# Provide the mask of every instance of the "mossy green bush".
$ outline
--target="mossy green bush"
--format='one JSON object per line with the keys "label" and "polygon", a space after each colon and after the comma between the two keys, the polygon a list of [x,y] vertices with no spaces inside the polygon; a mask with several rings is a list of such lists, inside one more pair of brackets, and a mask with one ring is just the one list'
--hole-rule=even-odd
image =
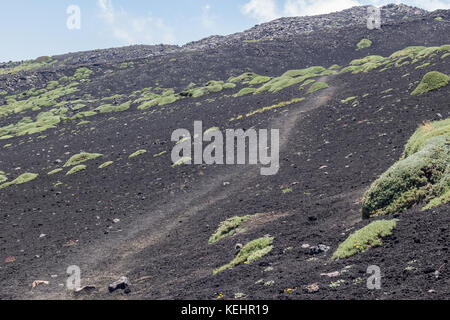
{"label": "mossy green bush", "polygon": [[295,77],[309,75],[315,75],[319,74],[327,69],[321,66],[313,66],[308,68],[302,69],[290,70],[286,72],[281,76],[284,77]]}
{"label": "mossy green bush", "polygon": [[271,80],[255,90],[253,94],[258,94],[268,91],[266,92],[274,93],[278,92],[288,87],[301,83],[307,79],[311,77],[315,77],[319,75],[316,74],[306,74],[308,75],[303,75],[298,77],[284,76],[278,77]]}
{"label": "mossy green bush", "polygon": [[238,76],[232,77],[231,77],[226,81],[229,83],[235,83],[233,84],[240,83],[247,84],[255,78],[259,76],[259,75],[256,74],[251,72],[247,72]]}
{"label": "mossy green bush", "polygon": [[329,87],[329,85],[323,82],[315,82],[315,83],[311,85],[307,92],[309,94]]}
{"label": "mossy green bush", "polygon": [[86,79],[93,73],[93,71],[85,67],[81,67],[76,70],[73,77],[75,80],[79,80]]}
{"label": "mossy green bush", "polygon": [[225,265],[214,270],[214,274],[216,274],[240,264],[243,263],[249,264],[258,260],[269,253],[273,248],[272,244],[274,239],[273,237],[263,237],[250,242],[245,245],[231,262]]}
{"label": "mossy green bush", "polygon": [[98,168],[101,169],[105,168],[113,164],[115,162],[111,161],[108,161],[104,163],[99,166]]}
{"label": "mossy green bush", "polygon": [[71,175],[79,172],[82,171],[86,170],[87,166],[85,165],[78,165],[74,167],[67,172],[66,175]]}
{"label": "mossy green bush", "polygon": [[398,51],[397,51],[390,55],[389,59],[395,59],[399,58],[404,57],[414,58],[418,53],[427,48],[423,46],[410,46]]}
{"label": "mossy green bush", "polygon": [[218,229],[211,236],[208,243],[212,244],[224,238],[232,236],[235,234],[240,232],[240,228],[243,222],[244,222],[252,218],[254,216],[249,215],[245,215],[247,216],[236,216],[228,219],[220,223]]}
{"label": "mossy green bush", "polygon": [[392,231],[396,226],[398,219],[394,219],[392,220],[382,220],[374,221],[357,231],[353,233],[343,242],[342,242],[334,253],[332,259],[342,258],[346,258],[365,251],[369,249],[370,247],[374,247],[382,245],[382,238],[392,234]]}
{"label": "mossy green bush", "polygon": [[239,92],[232,96],[236,97],[239,97],[250,94],[254,93],[256,89],[255,88],[247,87],[249,88],[244,88],[239,91]]}
{"label": "mossy green bush", "polygon": [[187,163],[193,160],[192,159],[191,157],[183,157],[177,161],[171,165],[173,166],[171,167],[177,167]]}
{"label": "mossy green bush", "polygon": [[255,85],[265,83],[269,81],[270,81],[271,78],[267,76],[258,76],[256,77],[249,82],[250,85]]}
{"label": "mossy green bush", "polygon": [[142,104],[138,106],[138,109],[141,110],[145,110],[147,109],[158,105],[159,101],[158,99],[154,99],[152,100],[143,102]]}
{"label": "mossy green bush", "polygon": [[0,189],[2,189],[12,185],[20,185],[26,183],[35,179],[38,177],[38,174],[30,173],[24,173],[12,181],[0,185]]}
{"label": "mossy green bush", "polygon": [[343,103],[347,103],[352,101],[356,99],[358,97],[354,96],[351,96],[353,97],[349,97],[341,101]]}
{"label": "mossy green bush", "polygon": [[372,41],[368,39],[362,39],[357,45],[357,50],[360,50],[371,47],[372,45]]}
{"label": "mossy green bush", "polygon": [[48,171],[48,175],[53,175],[58,173],[64,170],[62,168],[58,168],[58,169],[53,170],[49,172]]}
{"label": "mossy green bush", "polygon": [[450,119],[440,121],[427,124],[418,129],[408,142],[402,158],[378,178],[370,187],[364,195],[362,201],[362,214],[364,218],[400,212],[421,202],[427,203],[446,194],[450,188]]}
{"label": "mossy green bush", "polygon": [[98,158],[103,156],[103,154],[97,153],[89,153],[83,152],[73,156],[65,163],[64,167],[68,167],[72,166],[77,165],[84,162]]}
{"label": "mossy green bush", "polygon": [[408,141],[405,147],[405,149],[402,155],[402,160],[413,154],[421,150],[425,144],[430,138],[443,135],[450,135],[450,118],[442,120],[433,122],[426,122],[418,128]]}
{"label": "mossy green bush", "polygon": [[142,149],[140,150],[139,150],[130,155],[129,158],[130,159],[137,157],[148,152],[146,151],[148,150]]}
{"label": "mossy green bush", "polygon": [[223,86],[224,89],[232,89],[236,87],[236,84],[234,83],[225,83]]}
{"label": "mossy green bush", "polygon": [[430,91],[438,89],[445,86],[449,84],[450,77],[442,73],[436,71],[432,71],[424,75],[424,76],[421,82],[418,86],[411,94],[412,95],[417,95],[426,93]]}
{"label": "mossy green bush", "polygon": [[129,109],[131,104],[131,101],[118,105],[114,105],[108,104],[102,105],[95,109],[97,111],[101,113],[107,113],[120,112],[125,111]]}

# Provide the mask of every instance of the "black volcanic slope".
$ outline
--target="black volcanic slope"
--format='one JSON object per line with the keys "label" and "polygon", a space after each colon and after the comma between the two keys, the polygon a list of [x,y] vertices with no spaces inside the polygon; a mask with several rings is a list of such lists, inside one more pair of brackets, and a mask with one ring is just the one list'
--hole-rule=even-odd
{"label": "black volcanic slope", "polygon": [[[229,37],[213,37],[183,46],[140,46],[38,58],[31,62],[0,64],[0,298],[151,299],[381,299],[447,299],[449,295],[449,203],[422,211],[425,202],[411,203],[406,210],[363,221],[360,200],[369,186],[401,157],[406,142],[421,124],[450,117],[449,85],[420,95],[410,95],[427,73],[434,71],[450,75],[450,11],[428,12],[400,5],[383,7],[383,24],[381,30],[368,30],[364,24],[365,7],[355,8],[331,15],[281,19]],[[280,128],[280,170],[276,176],[260,176],[258,166],[185,165],[171,166],[172,131],[178,128],[193,130],[193,120],[202,120],[205,128]],[[348,258],[332,259],[333,253],[350,234],[376,220],[398,218],[397,226],[381,245]],[[237,243],[245,244],[263,237],[273,237],[273,249],[254,263],[243,263],[214,275],[214,270],[233,260]],[[209,245],[208,241],[221,222],[232,217],[256,214],[257,218],[245,222],[243,231]],[[74,294],[65,288],[66,270],[72,264],[81,268],[83,284],[97,287],[93,294]],[[381,267],[382,285],[380,290],[366,289],[367,269],[371,264]],[[102,154],[81,164],[81,171],[67,175],[74,166],[63,166],[71,157],[82,152]],[[108,292],[108,284],[126,275],[132,283],[131,292]],[[309,248],[323,243],[331,250],[312,255]],[[265,91],[255,82],[269,80],[255,75],[270,77],[271,90]],[[371,46],[357,51],[357,45],[363,38],[372,41]],[[312,93],[313,81],[327,83],[327,87]],[[319,289],[309,293],[307,286],[314,284]],[[33,288],[34,280],[49,281]],[[140,149],[148,152],[128,158]],[[288,73],[313,66],[318,68]]]}

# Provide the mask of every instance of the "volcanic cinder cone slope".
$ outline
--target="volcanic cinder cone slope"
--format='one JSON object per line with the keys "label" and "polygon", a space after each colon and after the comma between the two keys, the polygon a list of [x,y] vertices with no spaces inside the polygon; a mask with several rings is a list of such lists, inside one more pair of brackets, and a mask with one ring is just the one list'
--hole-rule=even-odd
{"label": "volcanic cinder cone slope", "polygon": [[[366,7],[358,7],[329,15],[279,19],[227,37],[212,37],[182,46],[139,46],[45,57],[30,62],[0,64],[0,299],[38,299],[51,298],[232,299],[239,296],[252,299],[431,299],[448,298],[449,189],[448,136],[450,55],[450,11],[429,12],[401,5],[390,5],[382,8],[383,24],[380,30],[368,30],[365,23]],[[258,166],[172,165],[170,156],[174,143],[169,140],[174,129],[192,129],[194,120],[202,120],[205,131],[211,128],[280,128],[280,171],[274,176],[260,176]],[[91,296],[73,295],[64,288],[67,266],[80,266],[83,284],[98,288]],[[368,290],[366,269],[373,264],[379,266],[383,275],[381,290]],[[132,293],[108,292],[107,285],[126,275],[132,284]],[[386,171],[393,172],[390,180],[380,178]],[[32,288],[33,280],[49,281]]]}

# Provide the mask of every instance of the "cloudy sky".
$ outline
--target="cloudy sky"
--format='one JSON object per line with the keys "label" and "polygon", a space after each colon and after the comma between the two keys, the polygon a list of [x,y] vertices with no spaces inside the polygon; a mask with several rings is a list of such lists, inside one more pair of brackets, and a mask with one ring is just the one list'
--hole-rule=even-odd
{"label": "cloudy sky", "polygon": [[[44,55],[52,55],[71,52],[136,44],[153,44],[164,43],[181,45],[214,34],[224,35],[245,30],[257,24],[283,16],[312,15],[342,10],[353,6],[370,4],[379,6],[391,3],[403,3],[429,10],[442,9],[450,9],[450,0],[406,0],[402,1],[390,0],[235,0],[114,0],[43,0],[37,1],[25,0],[1,1],[0,12],[0,61],[31,59]],[[69,7],[75,5],[80,9],[80,19],[76,19],[76,11],[68,11]],[[80,20],[79,28],[74,28]],[[68,18],[71,28],[67,26]]]}

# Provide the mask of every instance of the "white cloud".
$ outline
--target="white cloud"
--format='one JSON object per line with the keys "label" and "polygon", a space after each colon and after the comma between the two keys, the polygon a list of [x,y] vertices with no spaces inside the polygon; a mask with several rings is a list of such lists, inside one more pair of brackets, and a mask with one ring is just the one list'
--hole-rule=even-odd
{"label": "white cloud", "polygon": [[170,44],[175,42],[175,36],[172,29],[165,24],[162,19],[155,18],[150,14],[143,16],[136,16],[127,12],[121,8],[116,10],[111,0],[97,0],[97,5],[100,11],[100,17],[103,21],[108,29],[115,38],[128,45],[135,44],[145,44],[166,43]]}
{"label": "white cloud", "polygon": [[360,5],[359,1],[353,0],[286,0],[284,8],[284,14],[287,16],[296,16],[317,15],[340,11],[346,9],[356,6]]}
{"label": "white cloud", "polygon": [[211,6],[208,4],[202,8],[202,12],[201,21],[203,27],[207,29],[212,29],[215,25],[215,19],[211,14]]}
{"label": "white cloud", "polygon": [[251,17],[255,19],[259,22],[266,22],[280,17],[277,8],[275,0],[251,0],[241,8],[242,13]]}

